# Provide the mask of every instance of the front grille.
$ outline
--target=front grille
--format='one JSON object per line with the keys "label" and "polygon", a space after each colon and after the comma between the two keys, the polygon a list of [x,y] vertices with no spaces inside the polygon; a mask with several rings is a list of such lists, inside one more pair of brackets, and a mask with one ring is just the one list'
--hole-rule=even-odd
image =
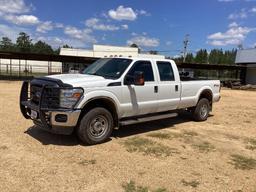
{"label": "front grille", "polygon": [[59,108],[60,99],[59,95],[60,97],[60,89],[58,88],[51,87],[47,87],[46,89],[45,87],[42,97],[42,101],[41,106],[42,108],[55,109]]}
{"label": "front grille", "polygon": [[[41,106],[42,109],[56,109],[60,106],[59,105],[60,100],[59,102],[60,89],[55,87],[45,87],[44,90],[42,97]],[[34,104],[39,105],[42,90],[42,86],[38,85],[31,85],[30,88],[30,99]]]}
{"label": "front grille", "polygon": [[39,105],[40,96],[41,94],[42,86],[35,85],[31,85],[30,88],[30,97],[31,101],[37,105]]}

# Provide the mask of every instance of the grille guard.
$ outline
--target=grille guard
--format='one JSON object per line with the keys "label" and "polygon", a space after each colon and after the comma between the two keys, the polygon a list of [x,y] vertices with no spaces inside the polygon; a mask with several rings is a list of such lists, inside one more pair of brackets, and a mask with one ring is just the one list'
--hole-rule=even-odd
{"label": "grille guard", "polygon": [[[32,119],[28,113],[30,109],[37,111],[42,124],[42,125],[48,129],[52,129],[52,127],[47,121],[45,116],[45,112],[52,111],[62,111],[62,112],[75,110],[75,108],[74,107],[70,108],[63,108],[57,107],[59,108],[54,108],[42,107],[44,94],[46,88],[61,89],[76,89],[70,86],[57,87],[53,87],[45,85],[43,85],[40,93],[39,104],[38,106],[34,106],[30,100],[32,98],[29,98],[29,86],[30,82],[28,81],[24,81],[22,85],[20,96],[20,110],[25,119]],[[82,97],[80,97],[77,102],[74,106],[78,103],[81,98]],[[82,88],[78,87],[76,87],[82,89],[84,93],[84,91]]]}
{"label": "grille guard", "polygon": [[[20,110],[23,116],[27,119],[31,119],[31,118],[28,114],[28,103],[29,99],[28,95],[29,81],[24,81],[22,85],[20,96]],[[44,112],[41,108],[42,100],[42,95],[45,89],[46,85],[45,84],[42,88],[40,95],[38,111],[37,111],[39,115],[39,119],[41,120],[42,125],[49,129],[51,129],[51,127],[47,122],[45,118]]]}

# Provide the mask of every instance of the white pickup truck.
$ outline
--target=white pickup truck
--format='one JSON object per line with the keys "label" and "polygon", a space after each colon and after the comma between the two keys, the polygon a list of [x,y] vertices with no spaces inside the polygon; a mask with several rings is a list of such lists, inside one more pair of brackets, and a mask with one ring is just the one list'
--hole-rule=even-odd
{"label": "white pickup truck", "polygon": [[97,144],[106,141],[110,136],[114,128],[118,128],[119,126],[160,119],[176,116],[177,110],[182,109],[190,111],[196,121],[202,121],[206,120],[212,108],[212,104],[220,100],[220,80],[205,80],[181,81],[177,67],[174,61],[165,59],[131,58],[104,58],[97,61],[84,70],[82,74],[68,74],[54,75],[40,78],[36,78],[29,82],[23,82],[20,98],[20,108],[24,117],[28,119],[32,119],[35,124],[44,129],[54,133],[63,134],[70,134],[75,130],[82,141],[88,144]]}

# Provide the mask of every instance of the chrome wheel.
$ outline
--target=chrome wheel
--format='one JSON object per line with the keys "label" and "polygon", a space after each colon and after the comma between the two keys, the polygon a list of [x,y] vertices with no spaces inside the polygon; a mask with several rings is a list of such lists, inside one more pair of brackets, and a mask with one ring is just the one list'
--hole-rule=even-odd
{"label": "chrome wheel", "polygon": [[91,121],[89,125],[90,129],[89,127],[89,132],[91,136],[95,138],[99,138],[105,134],[107,130],[109,125],[108,122],[107,118],[102,115],[97,115],[99,116],[94,117]]}
{"label": "chrome wheel", "polygon": [[205,103],[204,106],[203,104],[200,110],[200,115],[203,119],[204,118],[208,115],[208,107]]}

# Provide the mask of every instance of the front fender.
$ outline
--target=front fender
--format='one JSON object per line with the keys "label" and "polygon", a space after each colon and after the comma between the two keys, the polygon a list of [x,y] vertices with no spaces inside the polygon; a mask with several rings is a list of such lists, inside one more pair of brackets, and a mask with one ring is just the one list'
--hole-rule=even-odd
{"label": "front fender", "polygon": [[83,97],[79,103],[77,107],[77,108],[81,109],[88,103],[93,100],[97,99],[101,99],[101,98],[105,99],[109,99],[110,100],[114,103],[116,108],[117,114],[120,114],[120,103],[116,95],[109,91],[103,90],[98,90],[100,91],[95,91],[85,92]]}

